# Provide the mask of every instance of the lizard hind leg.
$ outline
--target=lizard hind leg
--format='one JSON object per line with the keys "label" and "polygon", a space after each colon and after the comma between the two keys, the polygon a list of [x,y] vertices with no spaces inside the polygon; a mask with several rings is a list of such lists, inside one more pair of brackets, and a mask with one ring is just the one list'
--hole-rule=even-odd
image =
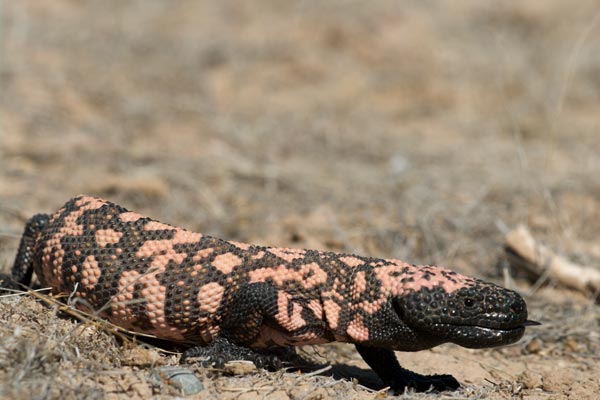
{"label": "lizard hind leg", "polygon": [[275,370],[287,366],[306,364],[285,341],[279,342],[274,342],[269,334],[266,338],[261,337],[261,332],[267,331],[273,333],[275,337],[284,336],[289,333],[279,322],[277,318],[281,314],[289,315],[281,310],[288,311],[288,302],[281,302],[281,292],[266,282],[257,282],[245,285],[237,290],[231,301],[227,306],[228,311],[220,323],[221,327],[221,335],[207,345],[190,348],[183,354],[181,359],[182,363],[191,358],[197,359],[202,366],[213,366],[221,369],[226,362],[241,360],[251,361],[259,368]]}
{"label": "lizard hind leg", "polygon": [[35,259],[34,254],[37,241],[43,229],[48,225],[50,217],[46,214],[36,214],[28,220],[23,233],[11,272],[12,285],[17,287],[21,284],[28,287],[31,283]]}

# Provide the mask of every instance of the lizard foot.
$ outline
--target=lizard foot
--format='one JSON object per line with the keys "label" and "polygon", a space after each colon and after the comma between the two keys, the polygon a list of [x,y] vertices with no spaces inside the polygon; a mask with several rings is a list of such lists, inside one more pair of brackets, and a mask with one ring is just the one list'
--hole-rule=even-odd
{"label": "lizard foot", "polygon": [[422,375],[411,371],[401,367],[398,362],[393,351],[386,349],[366,346],[361,344],[356,344],[356,348],[366,362],[379,376],[385,385],[390,386],[391,390],[396,393],[402,393],[407,388],[412,389],[418,392],[425,392],[430,390],[437,391],[447,391],[459,389],[460,385],[458,381],[450,375]]}
{"label": "lizard foot", "polygon": [[282,368],[285,364],[280,356],[284,356],[283,352],[289,351],[286,349],[278,349],[278,353],[272,352],[269,353],[256,351],[248,348],[237,345],[224,338],[217,338],[208,345],[192,347],[184,352],[181,357],[180,363],[197,363],[203,367],[209,367],[222,368],[227,362],[243,360],[253,362],[257,368],[270,369],[276,370]]}
{"label": "lizard foot", "polygon": [[393,391],[396,393],[402,393],[406,388],[413,389],[418,392],[425,392],[430,390],[439,392],[444,391],[450,391],[458,389],[460,386],[459,382],[451,375],[421,375],[402,368],[402,372],[395,377],[394,381],[388,383]]}

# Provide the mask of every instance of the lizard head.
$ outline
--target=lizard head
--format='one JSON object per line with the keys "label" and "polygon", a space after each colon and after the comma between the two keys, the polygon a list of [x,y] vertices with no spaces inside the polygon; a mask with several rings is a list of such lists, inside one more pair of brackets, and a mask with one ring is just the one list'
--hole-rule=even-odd
{"label": "lizard head", "polygon": [[469,348],[480,348],[500,346],[516,342],[523,336],[526,326],[536,325],[540,323],[527,320],[527,307],[522,297],[516,292],[497,285],[461,275],[447,269],[432,267],[416,267],[412,275],[403,274],[403,280],[396,295],[391,300],[394,311],[405,326],[417,336],[437,344],[450,342]]}

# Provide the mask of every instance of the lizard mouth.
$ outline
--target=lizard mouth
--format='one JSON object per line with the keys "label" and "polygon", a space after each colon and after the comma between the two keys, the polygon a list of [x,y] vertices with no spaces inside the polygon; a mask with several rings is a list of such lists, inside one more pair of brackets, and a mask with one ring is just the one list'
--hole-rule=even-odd
{"label": "lizard mouth", "polygon": [[524,334],[526,327],[541,325],[539,322],[528,320],[516,326],[504,328],[497,328],[488,326],[466,325],[436,324],[437,331],[444,331],[446,336],[450,342],[469,348],[486,348],[506,345],[514,343],[521,339]]}

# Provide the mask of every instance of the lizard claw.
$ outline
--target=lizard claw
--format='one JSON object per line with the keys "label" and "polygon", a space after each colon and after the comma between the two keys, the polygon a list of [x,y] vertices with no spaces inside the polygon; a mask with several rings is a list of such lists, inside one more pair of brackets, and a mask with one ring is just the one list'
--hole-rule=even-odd
{"label": "lizard claw", "polygon": [[413,389],[418,392],[436,391],[436,392],[457,390],[460,386],[459,382],[451,375],[420,375],[412,372],[410,377],[401,377],[390,385],[392,390],[396,393],[402,393],[406,388]]}

